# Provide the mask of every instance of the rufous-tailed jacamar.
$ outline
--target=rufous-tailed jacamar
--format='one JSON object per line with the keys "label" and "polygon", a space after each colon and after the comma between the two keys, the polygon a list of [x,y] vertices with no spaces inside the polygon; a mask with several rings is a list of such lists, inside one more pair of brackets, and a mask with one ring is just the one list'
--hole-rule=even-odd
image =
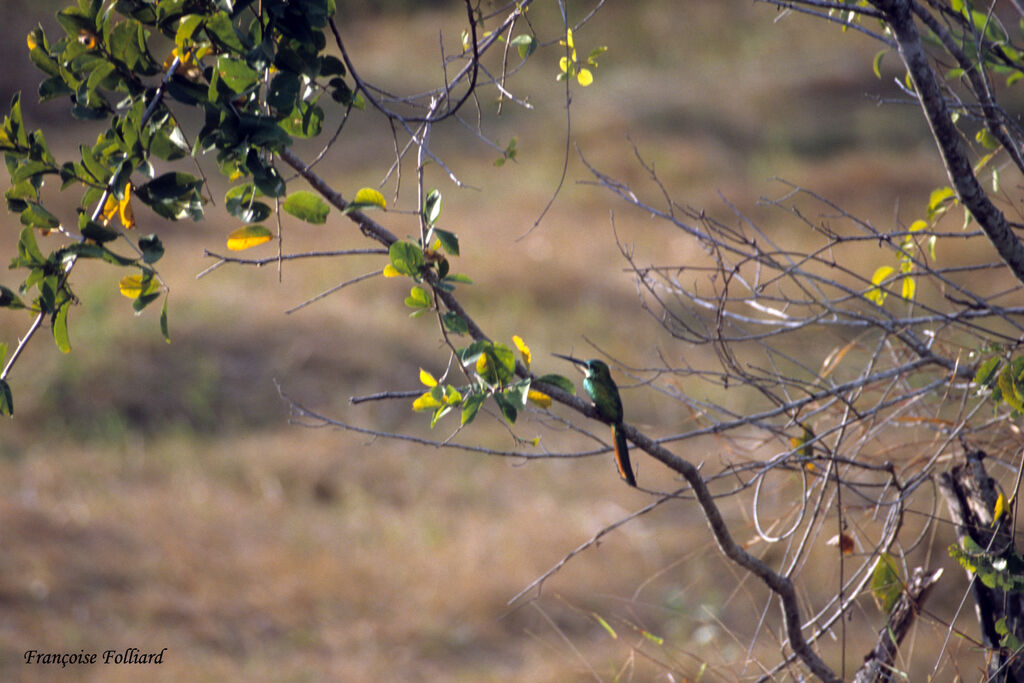
{"label": "rufous-tailed jacamar", "polygon": [[631,486],[636,487],[636,481],[631,467],[626,439],[622,429],[623,417],[623,406],[617,387],[611,376],[609,366],[601,360],[593,359],[585,361],[569,356],[555,353],[554,356],[567,360],[586,369],[586,375],[583,382],[584,388],[602,418],[610,423],[617,466],[621,477]]}

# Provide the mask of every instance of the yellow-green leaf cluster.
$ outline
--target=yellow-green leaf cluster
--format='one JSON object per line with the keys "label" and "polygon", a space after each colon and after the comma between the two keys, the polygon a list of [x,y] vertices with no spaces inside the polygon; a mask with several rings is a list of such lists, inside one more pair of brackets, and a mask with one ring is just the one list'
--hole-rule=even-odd
{"label": "yellow-green leaf cluster", "polygon": [[607,50],[606,46],[598,47],[591,51],[587,58],[581,62],[578,57],[574,41],[572,28],[567,28],[566,39],[559,41],[560,45],[566,48],[567,54],[560,58],[558,80],[575,77],[581,87],[586,87],[592,84],[594,80],[592,69],[596,69],[598,65],[597,58]]}

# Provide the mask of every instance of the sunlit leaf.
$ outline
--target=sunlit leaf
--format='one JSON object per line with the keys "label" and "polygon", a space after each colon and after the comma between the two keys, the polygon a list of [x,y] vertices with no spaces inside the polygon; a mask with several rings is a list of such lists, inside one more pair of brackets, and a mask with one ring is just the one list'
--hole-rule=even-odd
{"label": "sunlit leaf", "polygon": [[885,50],[877,52],[873,59],[872,68],[874,73],[878,79],[881,79],[882,77],[880,69],[882,60],[885,55],[887,51]]}
{"label": "sunlit leaf", "polygon": [[997,523],[1004,513],[1006,508],[1006,501],[1002,492],[1000,492],[995,503],[993,513],[993,526]]}
{"label": "sunlit leaf", "polygon": [[160,286],[158,281],[153,278],[151,274],[137,274],[123,277],[119,282],[119,290],[122,295],[128,298],[133,299],[152,294],[159,290]]}
{"label": "sunlit leaf", "polygon": [[437,386],[438,382],[433,376],[433,375],[424,369],[420,368],[419,373],[419,378],[420,382],[426,386],[431,387]]}
{"label": "sunlit leaf", "polygon": [[431,390],[423,394],[413,402],[413,410],[418,412],[435,409],[443,406],[442,400],[436,395]]}
{"label": "sunlit leaf", "polygon": [[584,67],[579,69],[577,76],[577,80],[581,87],[586,87],[592,84],[594,80],[592,72]]}
{"label": "sunlit leaf", "polygon": [[514,344],[521,354],[523,362],[527,369],[530,369],[532,356],[530,348],[526,344],[520,336],[514,335],[512,339]]}
{"label": "sunlit leaf", "polygon": [[429,226],[434,226],[438,220],[441,212],[442,204],[442,196],[439,190],[435,189],[431,189],[424,201],[423,214],[426,221]]}
{"label": "sunlit leaf", "polygon": [[910,276],[907,276],[902,279],[901,295],[903,299],[910,301],[914,299],[916,288],[916,279]]}
{"label": "sunlit leaf", "polygon": [[871,279],[872,284],[876,285],[866,292],[864,296],[870,301],[881,306],[885,300],[887,293],[879,285],[894,273],[895,269],[890,266],[880,266],[874,273]]}
{"label": "sunlit leaf", "polygon": [[380,192],[372,188],[362,188],[356,194],[353,203],[365,207],[374,207],[386,209],[386,199]]}
{"label": "sunlit leaf", "polygon": [[542,408],[549,408],[552,403],[552,399],[546,394],[534,389],[530,389],[527,396],[528,400]]}
{"label": "sunlit leaf", "polygon": [[426,308],[430,306],[430,298],[428,293],[424,288],[417,286],[413,286],[410,291],[410,295],[405,299],[405,303],[408,307],[420,309]]}
{"label": "sunlit leaf", "polygon": [[309,191],[299,190],[288,196],[282,207],[286,212],[306,222],[313,224],[324,224],[330,211],[330,206],[317,194]]}
{"label": "sunlit leaf", "polygon": [[936,215],[945,210],[945,204],[950,200],[955,200],[955,191],[950,187],[944,187],[933,190],[930,194],[928,203],[927,216],[928,220],[932,221]]}
{"label": "sunlit leaf", "polygon": [[986,127],[978,130],[975,136],[976,141],[978,142],[987,149],[997,149],[1001,144]]}
{"label": "sunlit leaf", "polygon": [[394,266],[389,263],[383,268],[382,272],[383,276],[387,278],[398,277],[403,276]]}
{"label": "sunlit leaf", "polygon": [[262,225],[248,225],[239,228],[233,231],[228,235],[227,246],[228,250],[238,251],[248,249],[265,243],[271,240],[273,235],[269,229]]}

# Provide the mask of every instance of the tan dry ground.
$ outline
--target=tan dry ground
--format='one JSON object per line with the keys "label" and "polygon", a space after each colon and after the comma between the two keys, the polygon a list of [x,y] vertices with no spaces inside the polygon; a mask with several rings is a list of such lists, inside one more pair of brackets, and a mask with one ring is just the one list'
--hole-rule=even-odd
{"label": "tan dry ground", "polygon": [[[742,663],[765,600],[762,590],[722,563],[692,505],[680,502],[632,523],[579,556],[547,583],[542,600],[507,607],[508,600],[577,545],[650,500],[617,482],[609,457],[559,461],[491,458],[291,424],[272,380],[309,407],[361,426],[445,438],[452,425],[429,432],[405,402],[350,407],[349,396],[416,386],[418,366],[441,374],[445,360],[431,322],[409,320],[401,303],[407,283],[365,282],[290,316],[282,311],[349,277],[382,267],[379,257],[288,266],[279,285],[275,271],[224,268],[197,282],[192,276],[210,264],[201,249],[219,250],[232,224],[214,218],[198,226],[151,224],[170,248],[161,270],[171,284],[171,346],[159,340],[155,310],[137,320],[115,290],[116,274],[96,267],[75,270],[85,303],[72,313],[73,355],[61,358],[41,334],[12,376],[19,417],[3,426],[0,454],[0,679],[138,680],[132,667],[77,667],[64,671],[23,665],[24,650],[168,649],[164,664],[143,671],[152,680],[522,680],[657,679],[667,667],[680,680],[713,663],[704,680],[730,680],[757,670]],[[874,44],[824,25],[792,17],[773,25],[774,11],[739,1],[610,5],[576,38],[581,45],[610,44],[592,88],[574,93],[573,139],[591,163],[631,183],[644,181],[628,140],[634,141],[681,201],[728,215],[719,193],[786,239],[801,239],[783,215],[755,206],[758,196],[783,194],[770,175],[802,183],[880,223],[911,219],[942,177],[916,111],[876,107],[864,94],[883,88],[870,72]],[[557,183],[564,140],[564,113],[550,52],[540,54],[518,83],[539,109],[530,115],[506,104],[504,118],[487,123],[502,143],[518,135],[521,163],[495,170],[492,150],[466,143],[464,128],[437,129],[434,144],[475,190],[457,190],[431,169],[445,196],[444,225],[460,234],[464,252],[455,265],[478,283],[462,291],[466,306],[497,340],[524,335],[547,370],[562,371],[547,353],[587,348],[584,336],[616,355],[642,362],[658,347],[710,365],[706,352],[674,345],[641,311],[615,244],[608,216],[642,259],[678,262],[702,258],[699,248],[593,187],[574,153],[563,193],[545,223],[520,242]],[[411,68],[436,59],[438,28],[453,45],[459,30],[438,14],[348,24],[346,31],[369,76],[409,89]],[[380,179],[391,142],[358,117],[321,170],[346,193]],[[326,227],[288,226],[285,249],[366,247],[338,215]],[[623,389],[629,418],[655,432],[678,431],[689,416]],[[514,447],[507,430],[482,418],[462,440],[502,449]],[[654,462],[638,458],[640,480],[651,487],[671,488],[673,480]],[[0,339],[14,343],[28,319],[4,314]],[[954,639],[949,655],[970,672],[969,645]],[[391,214],[381,219],[398,234],[413,232],[407,217]],[[864,602],[860,634],[878,626],[874,606]],[[715,459],[714,441],[682,454],[694,460]],[[837,568],[823,564],[816,590],[831,590]],[[61,122],[59,105],[29,112],[40,121]],[[934,652],[931,642],[913,651],[926,672]],[[774,663],[777,652],[768,641],[750,655]],[[11,32],[19,37],[34,22],[18,11]],[[730,514],[742,538],[750,521],[739,509]],[[515,432],[530,439],[540,425],[526,421]],[[657,647],[638,630],[640,626],[666,639]],[[549,444],[581,444],[555,431]],[[862,647],[849,648],[848,666],[856,666]],[[70,130],[64,145],[89,136]]]}

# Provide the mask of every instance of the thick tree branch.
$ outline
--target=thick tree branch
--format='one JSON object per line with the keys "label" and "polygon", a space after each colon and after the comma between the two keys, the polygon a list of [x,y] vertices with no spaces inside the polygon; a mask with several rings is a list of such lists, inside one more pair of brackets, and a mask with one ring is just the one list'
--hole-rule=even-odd
{"label": "thick tree branch", "polygon": [[936,142],[950,181],[960,201],[971,213],[1016,278],[1024,283],[1024,247],[1014,233],[1002,212],[992,203],[978,181],[964,148],[959,131],[953,123],[950,112],[922,44],[920,35],[914,22],[913,0],[871,0],[872,4],[883,12],[897,40],[901,57],[909,73],[922,108]]}

